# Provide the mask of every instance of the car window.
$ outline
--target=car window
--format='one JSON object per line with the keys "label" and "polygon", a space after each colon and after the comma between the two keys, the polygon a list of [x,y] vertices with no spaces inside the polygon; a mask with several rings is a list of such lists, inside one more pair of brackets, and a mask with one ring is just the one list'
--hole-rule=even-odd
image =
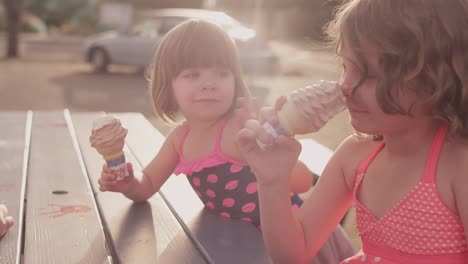
{"label": "car window", "polygon": [[159,34],[164,34],[166,33],[174,27],[179,24],[188,19],[189,18],[181,17],[164,17],[164,19],[162,19],[161,27],[159,29]]}
{"label": "car window", "polygon": [[153,37],[158,35],[158,32],[162,25],[162,20],[160,19],[149,18],[141,21],[135,24],[131,29],[131,33],[144,36]]}

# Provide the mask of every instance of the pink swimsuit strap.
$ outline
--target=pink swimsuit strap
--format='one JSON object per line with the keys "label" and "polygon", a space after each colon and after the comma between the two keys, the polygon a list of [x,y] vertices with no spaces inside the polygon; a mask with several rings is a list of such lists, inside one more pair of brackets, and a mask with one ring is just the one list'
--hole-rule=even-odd
{"label": "pink swimsuit strap", "polygon": [[[448,130],[448,124],[442,124],[437,131],[432,144],[430,150],[429,156],[427,160],[423,177],[421,180],[425,182],[435,182],[435,172],[437,167],[438,161],[440,154],[444,141],[446,135]],[[372,162],[378,154],[385,146],[385,141],[383,141],[378,144],[366,158],[365,160],[360,163],[357,169],[356,187],[361,180],[363,176]]]}
{"label": "pink swimsuit strap", "polygon": [[[227,119],[225,118],[226,119],[222,119],[219,123],[218,131],[216,137],[215,145],[213,151],[216,152],[220,152],[221,150],[220,144],[221,144],[222,133],[227,123]],[[183,157],[183,150],[185,143],[186,140],[191,130],[189,127],[184,134],[182,138],[181,142],[179,146],[179,156],[182,157]]]}
{"label": "pink swimsuit strap", "polygon": [[179,161],[173,173],[177,175],[181,174],[190,175],[195,172],[198,172],[204,169],[213,167],[230,162],[237,168],[243,167],[248,165],[243,162],[231,157],[224,154],[221,149],[221,142],[223,131],[227,123],[227,118],[220,121],[216,138],[215,144],[212,151],[204,156],[200,157],[195,160],[190,162],[185,159],[183,154],[184,146],[187,137],[191,129],[187,129],[181,141],[181,143],[178,149]]}

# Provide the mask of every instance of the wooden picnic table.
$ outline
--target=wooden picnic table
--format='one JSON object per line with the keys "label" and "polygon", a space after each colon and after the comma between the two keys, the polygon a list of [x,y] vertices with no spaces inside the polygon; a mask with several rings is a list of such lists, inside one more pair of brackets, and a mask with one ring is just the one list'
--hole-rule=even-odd
{"label": "wooden picnic table", "polygon": [[[88,143],[93,119],[106,114],[102,112],[87,112],[73,113],[66,111],[46,111],[0,112],[0,203],[5,203],[16,223],[0,241],[0,264],[17,263],[139,263],[188,263],[192,264],[205,263],[270,263],[260,232],[250,223],[224,218],[206,211],[185,177],[170,177],[158,193],[144,203],[135,203],[118,193],[100,192],[97,184],[104,160]],[[152,159],[164,141],[164,136],[140,113],[110,113],[119,118],[129,131],[124,150],[127,160],[133,163],[136,174]]]}

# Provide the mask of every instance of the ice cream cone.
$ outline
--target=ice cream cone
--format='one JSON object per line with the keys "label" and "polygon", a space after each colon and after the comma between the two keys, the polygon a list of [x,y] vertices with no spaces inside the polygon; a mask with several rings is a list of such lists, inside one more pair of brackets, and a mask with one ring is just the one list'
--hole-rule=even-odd
{"label": "ice cream cone", "polygon": [[334,116],[338,113],[344,111],[346,107],[343,96],[339,90],[335,82],[326,81],[322,81],[317,84],[297,90],[290,94],[287,101],[278,113],[278,124],[273,127],[271,124],[265,122],[264,127],[267,132],[274,136],[281,134],[289,136],[304,134],[315,132],[321,128]]}
{"label": "ice cream cone", "polygon": [[90,143],[102,156],[109,168],[112,170],[119,180],[129,176],[128,170],[127,169],[125,156],[123,150],[125,143],[125,138],[127,134],[127,129],[123,128],[119,120],[113,117],[107,116],[93,121],[93,129],[90,138]]}

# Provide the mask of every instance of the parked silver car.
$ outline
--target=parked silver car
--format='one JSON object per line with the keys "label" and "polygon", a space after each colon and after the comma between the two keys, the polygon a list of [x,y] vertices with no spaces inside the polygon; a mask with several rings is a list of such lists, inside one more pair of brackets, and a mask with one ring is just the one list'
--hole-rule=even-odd
{"label": "parked silver car", "polygon": [[162,38],[171,28],[187,19],[204,19],[215,23],[221,26],[235,41],[238,47],[240,58],[244,72],[258,74],[256,73],[269,74],[278,71],[278,59],[269,46],[268,43],[260,38],[253,29],[248,28],[233,18],[222,12],[209,10],[197,9],[187,9],[176,8],[172,9],[162,9],[147,11],[139,14],[134,24],[127,31],[110,31],[101,33],[88,39],[85,44],[84,51],[85,60],[93,65],[96,71],[105,72],[110,64],[125,65],[130,65],[143,67],[152,63],[153,55]]}

